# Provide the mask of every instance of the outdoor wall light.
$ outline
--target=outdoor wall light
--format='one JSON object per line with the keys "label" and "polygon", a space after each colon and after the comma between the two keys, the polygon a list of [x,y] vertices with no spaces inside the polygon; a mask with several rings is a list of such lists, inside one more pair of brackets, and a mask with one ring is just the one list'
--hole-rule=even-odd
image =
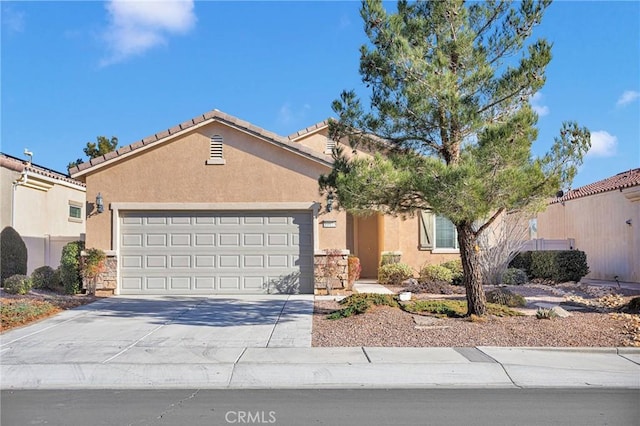
{"label": "outdoor wall light", "polygon": [[332,190],[331,192],[330,190],[327,196],[327,204],[326,209],[329,213],[330,212],[333,210],[334,196]]}
{"label": "outdoor wall light", "polygon": [[97,213],[101,213],[104,211],[104,207],[103,198],[99,192],[96,197],[96,205]]}

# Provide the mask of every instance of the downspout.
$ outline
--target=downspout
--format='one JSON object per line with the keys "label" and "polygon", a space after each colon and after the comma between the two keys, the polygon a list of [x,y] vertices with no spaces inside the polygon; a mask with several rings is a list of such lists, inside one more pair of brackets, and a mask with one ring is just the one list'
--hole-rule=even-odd
{"label": "downspout", "polygon": [[18,186],[27,184],[28,178],[27,171],[23,170],[20,177],[12,183],[12,192],[11,215],[11,227],[15,229],[15,196]]}

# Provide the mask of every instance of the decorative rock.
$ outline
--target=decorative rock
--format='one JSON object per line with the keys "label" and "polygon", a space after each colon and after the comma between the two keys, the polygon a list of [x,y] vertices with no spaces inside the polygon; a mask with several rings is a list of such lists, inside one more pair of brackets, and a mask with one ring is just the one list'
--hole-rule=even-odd
{"label": "decorative rock", "polygon": [[414,278],[410,278],[402,282],[402,286],[406,287],[419,285],[418,284],[418,281]]}
{"label": "decorative rock", "polygon": [[410,292],[403,292],[399,294],[399,300],[402,301],[407,301],[411,300],[412,293]]}

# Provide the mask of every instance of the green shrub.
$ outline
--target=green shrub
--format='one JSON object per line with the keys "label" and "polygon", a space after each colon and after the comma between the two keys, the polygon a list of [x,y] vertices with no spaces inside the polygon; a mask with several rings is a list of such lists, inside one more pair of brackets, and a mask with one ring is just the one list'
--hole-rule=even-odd
{"label": "green shrub", "polygon": [[524,251],[526,252],[521,252],[517,254],[514,258],[509,264],[509,268],[521,269],[526,272],[528,276],[532,276],[531,267],[531,255],[532,251]]}
{"label": "green shrub", "polygon": [[50,287],[49,285],[48,289],[53,291],[60,292],[64,290],[64,288],[62,284],[61,273],[61,272],[60,268],[54,269],[54,273],[50,282]]}
{"label": "green shrub", "polygon": [[558,316],[556,312],[553,309],[549,308],[550,309],[544,308],[539,308],[536,312],[536,318],[539,319],[549,319],[549,320],[557,317]]}
{"label": "green shrub", "polygon": [[404,281],[409,278],[413,277],[413,271],[409,265],[402,263],[393,263],[380,266],[378,272],[378,280],[380,284],[395,285],[400,285]]}
{"label": "green shrub", "polygon": [[622,309],[626,311],[626,312],[638,314],[640,313],[640,296],[631,299],[625,307]]}
{"label": "green shrub", "polygon": [[509,285],[521,285],[527,283],[528,279],[527,273],[524,270],[515,268],[509,268],[503,272],[501,280],[502,284]]}
{"label": "green shrub", "polygon": [[31,277],[33,288],[39,289],[40,288],[51,288],[53,283],[52,283],[55,273],[55,271],[49,266],[43,266],[36,269],[32,272]]}
{"label": "green shrub", "polygon": [[7,225],[0,233],[0,283],[4,283],[4,280],[14,275],[26,275],[27,271],[28,252],[25,244],[19,233],[13,228]]}
{"label": "green shrub", "polygon": [[31,290],[32,286],[31,280],[27,275],[18,274],[10,277],[5,280],[4,285],[4,289],[7,293],[12,294],[27,294]]}
{"label": "green shrub", "polygon": [[84,248],[84,242],[80,241],[75,241],[67,244],[63,247],[61,259],[60,270],[61,280],[66,294],[75,294],[79,292],[81,287],[82,279],[80,271],[80,259],[81,253]]}
{"label": "green shrub", "polygon": [[531,253],[531,275],[536,278],[540,278],[550,280],[558,283],[569,281],[580,281],[580,279],[589,273],[586,256],[584,252],[576,250],[564,250],[562,251],[537,251]]}
{"label": "green shrub", "polygon": [[531,251],[520,253],[516,256],[509,266],[513,268],[523,269],[530,278],[538,278],[556,282],[579,281],[589,273],[586,255],[583,251],[575,250],[559,250],[555,251]]}
{"label": "green shrub", "polygon": [[[401,305],[402,309],[411,313],[419,313],[428,312],[437,316],[458,317],[465,317],[467,310],[467,305],[466,301],[458,300],[418,300],[405,304]],[[523,316],[524,314],[501,305],[492,303],[487,303],[487,314],[501,317],[510,316]]]}
{"label": "green shrub", "polygon": [[492,290],[485,293],[487,302],[494,303],[510,307],[522,307],[526,306],[526,299],[522,296],[514,293],[509,290],[500,288],[498,289]]}
{"label": "green shrub", "polygon": [[355,294],[342,299],[339,303],[345,307],[326,316],[329,319],[336,319],[345,318],[366,312],[372,305],[383,305],[397,307],[398,303],[393,295],[375,294],[361,294]]}
{"label": "green shrub", "polygon": [[390,252],[386,253],[383,253],[381,259],[380,266],[384,266],[390,264],[396,264],[400,263],[401,259],[401,255],[396,253]]}
{"label": "green shrub", "polygon": [[442,266],[448,269],[452,272],[452,277],[451,284],[456,285],[462,285],[463,281],[463,270],[462,263],[460,259],[456,259],[442,263],[441,266]]}
{"label": "green shrub", "polygon": [[453,272],[445,266],[441,265],[426,265],[421,268],[419,278],[419,282],[440,282],[451,283],[453,279]]}

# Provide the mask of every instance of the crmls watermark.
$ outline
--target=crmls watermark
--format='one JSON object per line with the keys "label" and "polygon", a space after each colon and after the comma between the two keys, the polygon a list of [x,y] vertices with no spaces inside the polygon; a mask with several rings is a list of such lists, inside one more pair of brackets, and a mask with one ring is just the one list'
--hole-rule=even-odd
{"label": "crmls watermark", "polygon": [[225,419],[227,423],[234,424],[274,424],[277,420],[275,411],[228,411],[225,415]]}

